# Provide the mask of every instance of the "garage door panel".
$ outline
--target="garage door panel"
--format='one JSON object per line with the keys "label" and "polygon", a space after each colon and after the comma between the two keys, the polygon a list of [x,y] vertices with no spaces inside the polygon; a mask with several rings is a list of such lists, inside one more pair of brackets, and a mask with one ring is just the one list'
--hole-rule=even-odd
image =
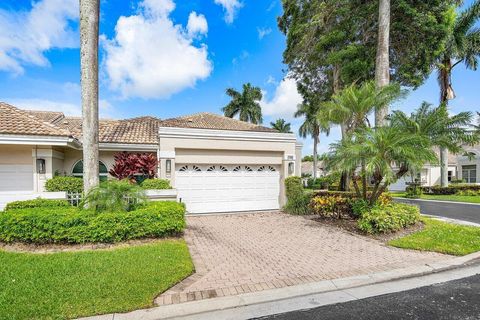
{"label": "garage door panel", "polygon": [[224,212],[279,209],[280,179],[278,169],[274,166],[225,165],[194,165],[190,164],[177,167],[176,174],[176,186],[179,196],[186,205],[189,212],[194,213],[217,212]]}
{"label": "garage door panel", "polygon": [[0,191],[33,191],[33,165],[0,165]]}

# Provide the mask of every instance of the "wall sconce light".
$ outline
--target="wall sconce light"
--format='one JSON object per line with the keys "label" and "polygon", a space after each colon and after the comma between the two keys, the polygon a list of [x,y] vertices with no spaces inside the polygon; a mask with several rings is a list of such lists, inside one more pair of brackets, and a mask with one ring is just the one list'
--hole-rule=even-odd
{"label": "wall sconce light", "polygon": [[166,161],[166,174],[169,175],[171,174],[171,161],[172,160],[168,159]]}
{"label": "wall sconce light", "polygon": [[291,175],[294,173],[294,162],[289,162],[288,167],[288,174]]}
{"label": "wall sconce light", "polygon": [[46,170],[45,159],[37,159],[36,161],[37,173],[41,174],[45,174],[46,172]]}

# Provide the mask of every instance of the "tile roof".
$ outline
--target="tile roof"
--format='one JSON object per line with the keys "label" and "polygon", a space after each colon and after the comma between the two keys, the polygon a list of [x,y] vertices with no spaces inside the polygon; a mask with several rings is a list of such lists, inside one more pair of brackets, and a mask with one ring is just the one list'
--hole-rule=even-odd
{"label": "tile roof", "polygon": [[200,113],[163,120],[160,126],[169,127],[196,128],[203,129],[231,130],[240,131],[276,132],[278,132],[277,130],[258,125],[253,124],[215,114],[204,112]]}
{"label": "tile roof", "polygon": [[[269,132],[279,132],[273,129],[233,119],[210,113],[200,113],[164,120],[148,116],[119,120],[99,119],[99,141],[105,143],[146,144],[155,144],[159,143],[158,132],[159,126],[172,127],[193,128],[246,131]],[[82,117],[66,117],[62,112],[27,110],[22,110],[10,105],[0,102],[0,134],[44,135],[61,136],[69,136],[82,141]]]}
{"label": "tile roof", "polygon": [[46,121],[42,118],[37,117],[24,110],[21,110],[13,106],[6,103],[0,102],[0,134],[13,134],[30,135],[53,136],[70,136],[69,131],[58,127],[48,121]]}

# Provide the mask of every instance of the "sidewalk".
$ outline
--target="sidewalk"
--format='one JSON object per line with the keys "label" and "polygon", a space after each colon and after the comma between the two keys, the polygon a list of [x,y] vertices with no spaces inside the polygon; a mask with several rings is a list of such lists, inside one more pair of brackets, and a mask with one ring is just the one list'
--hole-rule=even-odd
{"label": "sidewalk", "polygon": [[328,280],[282,288],[230,296],[163,306],[121,314],[113,314],[84,318],[84,320],[106,320],[137,319],[146,320],[169,319],[246,319],[280,313],[366,298],[378,295],[402,291],[470,276],[480,274],[480,251],[463,257],[454,258],[447,261],[428,264],[418,267],[412,267],[339,279]]}

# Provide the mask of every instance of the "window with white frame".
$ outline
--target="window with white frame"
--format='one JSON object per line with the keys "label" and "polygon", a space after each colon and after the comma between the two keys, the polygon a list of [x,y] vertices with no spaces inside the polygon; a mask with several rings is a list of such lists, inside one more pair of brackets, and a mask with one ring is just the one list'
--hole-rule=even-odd
{"label": "window with white frame", "polygon": [[477,175],[477,170],[476,165],[465,165],[463,166],[462,167],[462,179],[465,180],[466,183],[476,183],[477,181],[476,177]]}

